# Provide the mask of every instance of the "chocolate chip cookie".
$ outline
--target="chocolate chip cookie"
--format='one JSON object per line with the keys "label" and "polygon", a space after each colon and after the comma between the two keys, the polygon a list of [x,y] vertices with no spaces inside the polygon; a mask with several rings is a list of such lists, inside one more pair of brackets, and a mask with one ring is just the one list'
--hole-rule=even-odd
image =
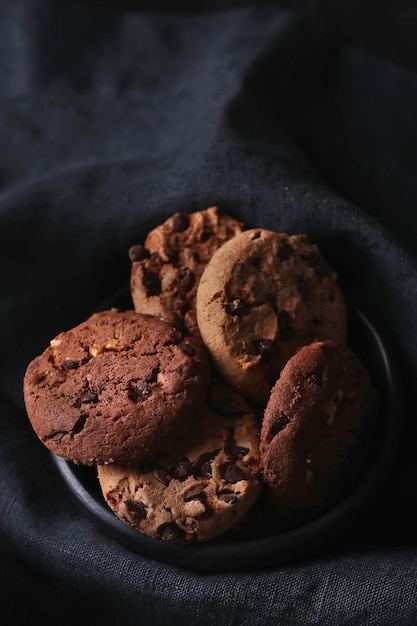
{"label": "chocolate chip cookie", "polygon": [[341,343],[346,342],[347,328],[345,301],[335,273],[324,260],[317,246],[310,242],[305,235],[290,235],[257,228],[244,231],[222,245],[208,263],[200,279],[196,299],[197,319],[201,335],[221,375],[250,399],[263,403],[268,400],[270,391],[284,365],[298,348],[315,340],[332,339]]}
{"label": "chocolate chip cookie", "polygon": [[260,445],[263,467],[263,479],[273,503],[282,516],[294,521],[299,521],[324,511],[353,484],[369,450],[377,406],[377,393],[366,368],[359,358],[349,347],[331,341],[315,342],[302,348],[288,361],[273,389],[265,410],[261,432]]}
{"label": "chocolate chip cookie", "polygon": [[35,432],[43,443],[56,454],[75,463],[90,465],[146,459],[164,447],[168,441],[183,434],[188,426],[188,421],[204,402],[211,373],[206,349],[199,338],[185,336],[169,322],[155,317],[130,311],[122,312],[112,309],[95,314],[75,328],[61,333],[51,341],[46,350],[29,364],[24,377],[24,397],[28,416]]}
{"label": "chocolate chip cookie", "polygon": [[189,333],[199,335],[195,310],[195,297],[200,277],[208,261],[216,250],[226,241],[242,231],[243,223],[219,211],[217,207],[211,207],[206,210],[190,213],[177,213],[149,233],[143,245],[134,245],[129,250],[129,256],[132,262],[130,286],[133,303],[136,311],[156,315],[173,321],[180,327],[184,326]]}
{"label": "chocolate chip cookie", "polygon": [[237,392],[223,385],[213,385],[209,391],[207,402],[203,408],[195,413],[193,424],[188,433],[178,442],[174,442],[161,454],[144,464],[130,465],[113,464],[98,467],[98,478],[106,502],[121,520],[139,531],[157,539],[183,544],[208,541],[220,535],[237,524],[258,498],[261,490],[260,478],[259,423],[251,408]]}

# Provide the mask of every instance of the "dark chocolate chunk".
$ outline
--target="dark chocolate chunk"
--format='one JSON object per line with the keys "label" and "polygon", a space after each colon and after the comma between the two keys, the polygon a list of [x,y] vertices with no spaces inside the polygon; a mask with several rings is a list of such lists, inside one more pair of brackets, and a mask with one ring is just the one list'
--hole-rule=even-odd
{"label": "dark chocolate chunk", "polygon": [[185,342],[178,344],[178,347],[186,354],[191,357],[193,357],[195,354],[195,350],[193,346]]}
{"label": "dark chocolate chunk", "polygon": [[230,452],[232,456],[235,460],[239,460],[243,458],[249,451],[249,447],[239,445],[235,443],[233,443],[230,448]]}
{"label": "dark chocolate chunk", "polygon": [[146,516],[146,509],[144,504],[131,499],[124,499],[123,502],[126,508],[129,518],[133,521],[138,521],[143,520]]}
{"label": "dark chocolate chunk", "polygon": [[158,275],[154,273],[145,271],[142,279],[142,283],[146,290],[148,296],[159,295],[161,292],[161,283],[160,279]]}
{"label": "dark chocolate chunk", "polygon": [[64,359],[62,362],[62,368],[65,370],[77,369],[79,365],[77,361],[72,359]]}
{"label": "dark chocolate chunk", "polygon": [[172,477],[171,476],[163,467],[158,466],[153,469],[153,473],[157,480],[163,484],[163,485],[168,486],[169,483]]}
{"label": "dark chocolate chunk", "polygon": [[187,478],[193,474],[193,468],[188,458],[184,457],[172,467],[172,473],[174,477],[181,481],[185,480]]}
{"label": "dark chocolate chunk", "polygon": [[143,245],[139,244],[138,245],[134,245],[129,248],[128,255],[132,263],[141,261],[149,257],[149,252]]}
{"label": "dark chocolate chunk", "polygon": [[281,431],[286,427],[290,420],[289,419],[283,412],[281,412],[276,416],[274,418],[270,430],[271,436],[275,436],[277,433]]}
{"label": "dark chocolate chunk", "polygon": [[325,368],[324,364],[308,374],[308,379],[312,381],[316,386],[320,388],[322,385],[323,377],[323,373]]}
{"label": "dark chocolate chunk", "polygon": [[279,248],[278,253],[278,257],[280,261],[284,261],[291,257],[293,254],[293,250],[290,244],[283,242]]}
{"label": "dark chocolate chunk", "polygon": [[62,431],[60,432],[55,433],[49,438],[53,441],[59,444],[67,433]]}
{"label": "dark chocolate chunk", "polygon": [[178,543],[182,543],[185,541],[186,535],[185,531],[180,528],[174,523],[170,523],[163,526],[159,529],[159,535],[161,540],[171,542]]}
{"label": "dark chocolate chunk", "polygon": [[208,478],[212,477],[212,460],[214,459],[210,459],[205,461],[200,465],[200,472],[203,477]]}
{"label": "dark chocolate chunk", "polygon": [[87,392],[80,397],[80,402],[84,404],[92,403],[96,403],[98,402],[98,398],[97,394]]}
{"label": "dark chocolate chunk", "polygon": [[238,499],[238,497],[236,493],[230,491],[225,490],[221,491],[217,494],[218,499],[226,503],[230,504],[234,504]]}
{"label": "dark chocolate chunk", "polygon": [[191,290],[195,283],[195,276],[193,272],[188,272],[181,281],[179,285],[179,291],[184,293],[188,293]]}
{"label": "dark chocolate chunk", "polygon": [[232,484],[237,482],[241,480],[247,480],[247,477],[243,470],[236,465],[231,463],[226,468],[224,474],[224,478],[228,483]]}
{"label": "dark chocolate chunk", "polygon": [[172,220],[173,226],[173,232],[182,232],[186,230],[189,226],[190,222],[190,217],[188,214],[182,213],[177,213],[173,216]]}

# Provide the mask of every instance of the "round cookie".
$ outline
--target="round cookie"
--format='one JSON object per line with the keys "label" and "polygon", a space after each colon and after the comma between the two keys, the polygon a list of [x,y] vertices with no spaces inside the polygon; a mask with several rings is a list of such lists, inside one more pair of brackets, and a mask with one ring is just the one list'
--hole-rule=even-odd
{"label": "round cookie", "polygon": [[261,432],[260,445],[263,467],[263,479],[273,503],[282,516],[295,521],[316,515],[331,505],[355,480],[368,452],[377,405],[377,392],[364,365],[357,355],[347,346],[330,341],[316,342],[302,348],[289,360],[272,390],[270,398],[265,409]]}
{"label": "round cookie", "polygon": [[199,279],[208,261],[214,253],[223,243],[242,231],[244,225],[230,216],[219,212],[218,207],[211,207],[206,210],[190,213],[177,213],[149,233],[143,245],[132,246],[129,250],[129,256],[132,261],[130,287],[135,311],[156,315],[173,321],[178,325],[185,326],[189,333],[199,335],[195,310],[195,298]]}
{"label": "round cookie", "polygon": [[337,282],[337,277],[324,260],[316,245],[312,244],[305,235],[291,235],[260,229],[251,229],[243,232],[224,244],[213,256],[200,279],[196,300],[197,319],[201,335],[221,375],[251,400],[265,403],[281,369],[298,348],[315,340],[332,339],[341,343],[346,342],[347,326],[344,296]]}
{"label": "round cookie", "polygon": [[60,456],[75,463],[88,465],[148,458],[174,437],[182,435],[194,413],[205,400],[210,376],[210,366],[206,349],[199,338],[186,337],[168,321],[131,311],[122,312],[112,309],[95,314],[75,328],[59,334],[42,353],[28,365],[24,379],[24,397],[28,416],[34,430],[45,446]]}
{"label": "round cookie", "polygon": [[116,515],[125,523],[154,538],[182,544],[208,541],[219,536],[237,524],[256,501],[261,491],[259,443],[259,421],[249,406],[237,392],[223,385],[214,385],[210,388],[207,403],[196,415],[190,431],[177,444],[173,443],[165,452],[146,464],[133,466],[114,464],[98,467],[98,477],[104,498]]}

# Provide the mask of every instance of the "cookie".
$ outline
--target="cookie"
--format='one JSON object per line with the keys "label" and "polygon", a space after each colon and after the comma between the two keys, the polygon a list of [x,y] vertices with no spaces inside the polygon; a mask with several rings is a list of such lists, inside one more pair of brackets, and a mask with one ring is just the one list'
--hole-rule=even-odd
{"label": "cookie", "polygon": [[199,283],[196,300],[197,319],[201,335],[221,375],[250,399],[265,404],[281,369],[298,348],[315,340],[332,339],[341,343],[347,342],[347,327],[345,301],[335,273],[327,264],[316,245],[312,244],[305,235],[291,235],[260,229],[249,229],[223,244],[207,264]]}
{"label": "cookie", "polygon": [[114,464],[98,467],[98,479],[104,497],[109,506],[122,521],[137,530],[154,538],[170,542],[185,544],[208,541],[219,536],[236,525],[256,501],[261,491],[259,443],[259,422],[251,408],[237,392],[223,385],[213,385],[210,389],[207,402],[201,410],[197,412],[191,429],[180,441],[169,446],[165,452],[146,464],[132,466]]}
{"label": "cookie", "polygon": [[168,321],[131,311],[122,312],[112,309],[95,314],[73,329],[60,333],[43,352],[28,365],[24,379],[24,397],[28,416],[34,430],[42,442],[57,455],[75,463],[88,465],[148,458],[174,437],[182,435],[194,413],[205,400],[210,376],[210,366],[206,349],[198,338],[186,337]]}
{"label": "cookie", "polygon": [[323,511],[339,498],[356,479],[369,451],[377,405],[378,394],[362,361],[348,346],[329,341],[313,343],[300,349],[287,363],[271,392],[270,398],[265,409],[261,432],[260,445],[263,467],[263,479],[268,488],[268,492],[278,512],[285,518],[296,521],[315,515]]}
{"label": "cookie", "polygon": [[211,207],[206,210],[190,213],[177,213],[149,233],[143,245],[134,245],[129,250],[129,256],[132,262],[130,288],[135,311],[156,315],[168,319],[187,329],[189,333],[199,335],[195,310],[195,298],[199,279],[208,261],[216,250],[226,241],[242,231],[244,225],[230,216],[219,212],[218,207]]}

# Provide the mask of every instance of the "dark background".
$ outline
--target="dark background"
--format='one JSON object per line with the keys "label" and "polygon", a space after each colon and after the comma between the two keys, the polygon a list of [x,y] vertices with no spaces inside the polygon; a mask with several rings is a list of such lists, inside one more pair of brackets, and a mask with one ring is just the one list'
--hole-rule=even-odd
{"label": "dark background", "polygon": [[[0,614],[8,625],[38,618],[44,623],[133,624],[350,624],[407,625],[417,623],[417,502],[416,409],[417,351],[417,98],[416,53],[417,11],[413,2],[203,2],[190,8],[189,3],[87,2],[0,0],[0,366]],[[84,320],[106,297],[128,281],[130,266],[126,251],[150,229],[177,210],[197,210],[216,204],[255,225],[309,232],[338,270],[348,295],[359,301],[393,347],[404,388],[404,424],[399,452],[381,492],[364,518],[337,544],[306,559],[258,571],[205,575],[139,557],[101,533],[70,498],[46,451],[29,427],[22,396],[22,380],[27,363],[60,331]]]}

